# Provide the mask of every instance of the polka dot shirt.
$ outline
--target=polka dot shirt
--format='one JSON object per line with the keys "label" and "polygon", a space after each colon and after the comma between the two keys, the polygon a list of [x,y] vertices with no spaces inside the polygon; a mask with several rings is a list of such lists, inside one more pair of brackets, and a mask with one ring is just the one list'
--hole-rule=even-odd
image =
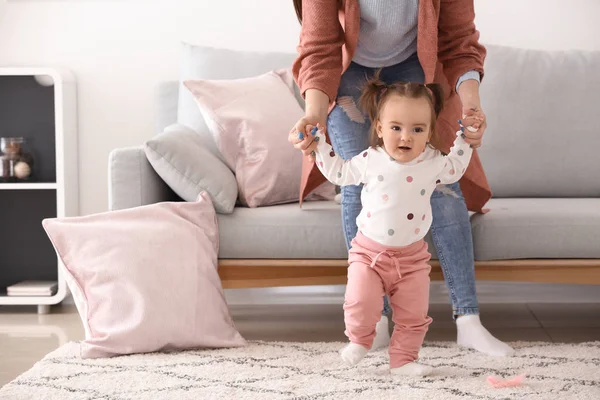
{"label": "polka dot shirt", "polygon": [[430,227],[432,222],[430,199],[431,195],[438,184],[450,184],[458,181],[467,169],[473,151],[462,137],[460,130],[450,152],[446,157],[439,151],[428,147],[419,157],[408,163],[401,163],[390,157],[382,147],[369,148],[350,160],[344,160],[334,152],[320,131],[316,135],[320,137],[316,153],[317,166],[328,180],[340,186],[364,184],[361,194],[363,208],[357,219],[357,225],[363,234],[374,241],[387,246],[406,246],[423,239]]}

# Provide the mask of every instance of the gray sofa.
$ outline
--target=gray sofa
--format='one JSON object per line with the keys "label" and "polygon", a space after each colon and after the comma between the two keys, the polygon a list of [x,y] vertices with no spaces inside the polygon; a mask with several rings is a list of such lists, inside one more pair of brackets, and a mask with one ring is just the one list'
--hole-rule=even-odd
{"label": "gray sofa", "polygon": [[[473,238],[478,279],[600,284],[600,158],[596,152],[600,147],[600,129],[595,119],[600,112],[600,52],[546,52],[487,45],[486,73],[481,90],[483,106],[488,118],[488,125],[480,155],[495,197],[488,203],[489,213],[472,215]],[[220,272],[226,287],[237,287],[332,283],[344,283],[347,252],[343,242],[339,204],[325,201],[307,203],[301,210],[297,203],[252,209],[236,207],[231,214],[218,214],[220,236]],[[109,206],[115,210],[170,200],[180,200],[157,174],[148,160],[143,147],[115,149],[109,156]],[[181,79],[192,77],[214,79],[245,77],[290,64],[294,54],[255,54],[184,46]],[[165,129],[178,130],[176,123],[193,127],[199,135],[205,135],[203,126],[182,116],[182,108],[196,107],[180,89],[180,82],[167,82],[159,88],[157,112],[157,134]],[[249,71],[235,68],[249,57],[255,62]],[[441,279],[439,267],[434,260],[432,278]],[[204,140],[211,153],[216,151],[209,140]],[[201,64],[190,69],[189,63]]]}

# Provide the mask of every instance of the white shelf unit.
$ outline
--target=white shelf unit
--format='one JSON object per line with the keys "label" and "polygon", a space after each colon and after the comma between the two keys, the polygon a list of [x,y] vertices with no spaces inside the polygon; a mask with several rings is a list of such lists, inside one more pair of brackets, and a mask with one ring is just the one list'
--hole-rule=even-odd
{"label": "white shelf unit", "polygon": [[[74,75],[68,70],[61,68],[33,67],[0,67],[0,136],[22,136],[27,140],[26,148],[34,154],[33,177],[31,181],[20,183],[0,183],[0,305],[38,305],[38,313],[47,313],[51,306],[64,300],[68,292],[62,265],[42,227],[41,221],[45,218],[75,216],[79,213],[78,190],[78,162],[76,84]],[[51,296],[6,296],[6,287],[24,280],[55,280],[58,284],[57,292]]]}

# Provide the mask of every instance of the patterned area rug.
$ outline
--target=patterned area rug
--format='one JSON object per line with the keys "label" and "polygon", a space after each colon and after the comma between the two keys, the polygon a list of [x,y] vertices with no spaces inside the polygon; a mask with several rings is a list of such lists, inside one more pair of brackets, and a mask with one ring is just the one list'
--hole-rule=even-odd
{"label": "patterned area rug", "polygon": [[[427,343],[421,352],[421,361],[436,368],[435,375],[425,378],[401,378],[389,376],[386,351],[370,353],[359,366],[348,368],[341,363],[338,352],[343,343],[307,343],[251,342],[246,348],[147,354],[96,360],[83,360],[78,357],[78,343],[69,343],[48,355],[31,369],[0,390],[0,399],[62,399],[150,400],[167,399],[303,399],[369,399],[430,399],[441,400],[464,399],[559,399],[600,400],[600,342],[578,344],[512,343],[518,352],[512,358],[495,358],[459,348],[452,343]],[[509,377],[522,373],[527,374],[523,387],[493,389],[485,379],[490,375]]]}

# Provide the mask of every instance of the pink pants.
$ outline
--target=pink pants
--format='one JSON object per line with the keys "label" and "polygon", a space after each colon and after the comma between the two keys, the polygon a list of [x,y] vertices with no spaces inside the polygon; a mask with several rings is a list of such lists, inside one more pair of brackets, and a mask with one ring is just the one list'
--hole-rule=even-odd
{"label": "pink pants", "polygon": [[376,323],[380,320],[383,307],[383,295],[388,293],[393,313],[394,329],[389,348],[391,368],[396,368],[413,361],[417,360],[419,350],[432,319],[427,315],[429,302],[429,275],[431,268],[428,262],[431,256],[426,242],[422,240],[405,247],[387,247],[371,240],[360,233],[352,242],[349,258],[348,280],[344,303],[346,334],[352,343],[359,344],[370,350],[374,339]]}

